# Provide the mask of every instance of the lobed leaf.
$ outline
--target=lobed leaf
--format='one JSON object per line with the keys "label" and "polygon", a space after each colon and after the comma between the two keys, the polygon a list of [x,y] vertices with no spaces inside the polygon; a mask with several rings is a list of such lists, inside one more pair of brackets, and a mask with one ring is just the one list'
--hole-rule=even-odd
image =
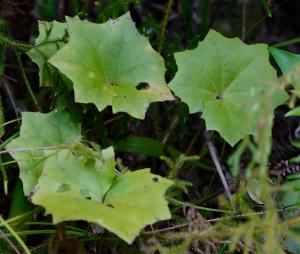
{"label": "lobed leaf", "polygon": [[172,181],[150,173],[149,169],[138,170],[133,172],[128,171],[122,175],[118,175],[114,169],[115,164],[112,146],[103,151],[103,153],[109,154],[104,161],[98,160],[93,164],[87,163],[86,157],[82,156],[76,156],[68,150],[62,150],[47,159],[44,164],[43,171],[31,200],[36,204],[44,206],[47,212],[52,214],[54,223],[69,220],[84,220],[99,224],[116,234],[128,243],[132,242],[142,228],[147,225],[162,220],[171,218],[167,203],[163,196],[168,187],[172,184]]}
{"label": "lobed leaf", "polygon": [[172,100],[173,97],[165,82],[164,76],[165,72],[164,60],[151,46],[149,42],[146,38],[139,34],[131,18],[129,13],[128,13],[115,20],[111,20],[102,24],[95,24],[88,21],[82,21],[76,18],[67,18],[67,23],[71,40],[48,61],[72,80],[74,88],[76,102],[85,103],[94,103],[100,112],[107,106],[111,104],[114,112],[125,112],[137,118],[144,118],[147,107],[152,102],[159,101]]}
{"label": "lobed leaf", "polygon": [[49,65],[47,61],[66,43],[60,40],[67,34],[67,24],[54,21],[53,22],[39,21],[38,27],[39,31],[39,35],[35,41],[36,46],[26,53],[31,59],[31,60],[37,64],[39,68],[39,72],[40,84],[42,86],[53,86],[53,75],[55,72],[54,66]]}
{"label": "lobed leaf", "polygon": [[[81,139],[80,126],[72,122],[68,115],[62,112],[53,112],[55,111],[45,114],[28,112],[22,113],[22,124],[20,130],[20,136],[9,143],[6,147],[10,152],[11,156],[17,161],[20,168],[20,177],[22,181],[25,195],[29,195],[34,188],[41,174],[45,157],[45,150],[31,150],[30,148],[55,146],[67,143],[71,141],[78,141]],[[14,150],[19,148],[23,148],[26,150],[22,152],[14,152]]]}
{"label": "lobed leaf", "polygon": [[[175,54],[175,59],[178,66],[178,71],[170,84],[170,88],[180,97],[182,101],[188,104],[191,113],[202,112],[208,130],[216,130],[232,146],[245,136],[254,133],[259,109],[256,104],[258,97],[273,87],[278,84],[276,73],[270,64],[267,46],[262,44],[252,45],[246,45],[236,38],[229,39],[224,37],[220,34],[211,29],[204,41],[200,42],[197,48],[193,50],[189,50]],[[281,104],[288,98],[284,90],[276,93],[273,103],[273,108]]]}
{"label": "lobed leaf", "polygon": [[[30,196],[33,203],[45,207],[46,211],[52,214],[54,223],[69,220],[84,220],[97,223],[113,232],[130,244],[144,226],[162,220],[169,219],[171,215],[164,194],[167,189],[174,182],[150,173],[150,169],[143,169],[132,172],[128,171],[123,174],[119,173],[115,170],[114,152],[112,147],[97,152],[80,143],[80,127],[72,122],[64,112],[52,112],[45,114],[28,112],[22,114],[22,123],[19,137],[10,142],[6,148],[17,161],[20,168],[20,177],[23,183],[25,195]],[[53,150],[48,150],[49,146],[54,146]],[[40,150],[35,150],[30,148],[43,148]],[[63,143],[63,146],[54,147]],[[24,150],[18,151],[19,147]]]}

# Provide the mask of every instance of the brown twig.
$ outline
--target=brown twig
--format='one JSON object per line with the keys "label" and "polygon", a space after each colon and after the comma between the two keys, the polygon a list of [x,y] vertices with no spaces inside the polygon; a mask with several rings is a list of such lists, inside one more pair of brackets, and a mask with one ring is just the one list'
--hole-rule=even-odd
{"label": "brown twig", "polygon": [[4,78],[2,80],[3,86],[7,95],[8,95],[8,97],[14,111],[16,117],[18,118],[20,114],[19,115],[19,111],[16,105],[14,96],[10,89],[8,81]]}
{"label": "brown twig", "polygon": [[203,130],[203,126],[202,124],[200,128],[198,128],[198,129],[195,133],[193,137],[188,146],[188,147],[185,152],[186,155],[189,155],[192,149],[198,138]]}
{"label": "brown twig", "polygon": [[9,244],[14,251],[15,253],[20,254],[21,254],[21,253],[11,240],[6,236],[4,231],[1,229],[0,230],[0,234],[3,239]]}
{"label": "brown twig", "polygon": [[[210,223],[211,223],[220,221],[228,219],[234,219],[245,218],[255,216],[262,216],[267,214],[269,212],[265,211],[260,211],[262,212],[256,212],[244,214],[236,215],[232,216],[228,216],[211,219],[205,220]],[[184,223],[180,224],[165,228],[144,232],[144,234],[153,234],[170,231],[172,230],[181,228],[186,227],[189,225],[189,222]],[[280,213],[292,210],[296,208],[280,208],[282,209],[277,209],[277,212]]]}
{"label": "brown twig", "polygon": [[170,135],[173,131],[177,124],[178,124],[179,118],[177,115],[173,120],[169,128],[164,137],[162,141],[163,144],[166,145],[170,136]]}
{"label": "brown twig", "polygon": [[232,203],[233,199],[232,198],[231,192],[225,177],[217,154],[217,151],[214,145],[211,140],[212,133],[211,135],[211,133],[207,131],[205,135],[207,142],[209,152],[215,166],[218,173],[224,189],[225,190],[225,194],[230,203]]}
{"label": "brown twig", "polygon": [[248,0],[242,0],[242,34],[241,38],[242,36],[242,41],[245,41],[246,29],[247,12],[247,6]]}

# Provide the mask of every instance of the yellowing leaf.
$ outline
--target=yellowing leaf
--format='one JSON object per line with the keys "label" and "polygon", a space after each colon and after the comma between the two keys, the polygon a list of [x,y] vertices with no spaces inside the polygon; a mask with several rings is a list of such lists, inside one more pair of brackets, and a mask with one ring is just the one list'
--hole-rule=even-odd
{"label": "yellowing leaf", "polygon": [[[175,54],[175,59],[178,66],[178,71],[174,79],[170,82],[170,87],[181,100],[188,104],[191,113],[202,112],[208,130],[217,130],[221,135],[229,144],[233,145],[246,135],[253,134],[260,108],[256,109],[259,96],[278,84],[276,73],[269,62],[269,56],[267,46],[263,44],[258,44],[249,46],[243,43],[237,38],[231,39],[224,37],[220,34],[212,30],[208,34],[204,41],[200,42],[197,48],[193,50],[189,50]],[[279,91],[274,97],[273,108],[281,104],[288,98],[284,91]]]}
{"label": "yellowing leaf", "polygon": [[[114,112],[124,111],[137,118],[144,118],[147,107],[151,102],[169,100],[174,98],[165,83],[164,75],[165,71],[164,60],[151,46],[149,42],[146,38],[139,34],[129,14],[128,13],[115,20],[111,20],[102,24],[95,24],[88,21],[84,21],[74,18],[67,18],[68,31],[70,35],[70,39],[68,43],[52,57],[49,61],[69,78],[73,81],[76,102],[87,103],[94,103],[100,112],[107,106],[111,104]],[[141,83],[146,85],[143,89],[137,89]]]}
{"label": "yellowing leaf", "polygon": [[[29,195],[37,183],[41,173],[45,156],[45,152],[42,150],[31,150],[31,148],[42,147],[47,147],[59,145],[72,141],[79,141],[81,138],[79,125],[73,123],[65,113],[61,112],[51,112],[46,114],[38,113],[26,112],[22,114],[22,125],[20,131],[20,136],[9,143],[6,147],[17,162],[20,168],[20,177],[23,182],[23,186],[25,195]],[[26,151],[18,152],[13,152],[14,149],[24,148]]]}
{"label": "yellowing leaf", "polygon": [[128,171],[122,175],[118,175],[114,168],[114,157],[112,148],[108,148],[102,152],[105,155],[103,160],[95,159],[95,163],[87,163],[86,157],[80,155],[76,156],[68,150],[61,150],[47,159],[44,164],[43,171],[31,200],[36,204],[44,206],[47,212],[52,214],[54,223],[69,220],[85,220],[91,222],[97,223],[113,232],[129,243],[131,243],[143,227],[158,221],[171,218],[167,203],[163,196],[168,187],[172,184],[172,181],[150,173],[149,169],[138,170],[133,172]]}
{"label": "yellowing leaf", "polygon": [[117,172],[115,168],[114,152],[112,147],[99,151],[93,150],[79,142],[81,137],[79,126],[73,123],[64,112],[52,112],[47,114],[35,113],[22,113],[22,124],[19,137],[13,140],[7,147],[10,153],[18,162],[20,169],[20,177],[23,183],[25,194],[30,197],[35,204],[45,207],[46,211],[52,214],[54,223],[70,220],[82,220],[97,223],[113,232],[130,244],[143,227],[161,220],[169,219],[171,215],[164,194],[167,189],[173,182],[159,176],[151,174],[149,169],[143,169],[132,172],[128,171],[123,174]]}

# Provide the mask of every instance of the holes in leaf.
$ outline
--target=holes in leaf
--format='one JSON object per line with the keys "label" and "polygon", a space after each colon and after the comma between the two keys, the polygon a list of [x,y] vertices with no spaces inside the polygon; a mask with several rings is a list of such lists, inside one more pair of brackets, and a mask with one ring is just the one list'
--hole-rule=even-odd
{"label": "holes in leaf", "polygon": [[156,183],[160,181],[159,180],[158,177],[154,177],[153,176],[152,181]]}
{"label": "holes in leaf", "polygon": [[110,85],[113,86],[117,86],[117,84],[113,82],[110,82]]}
{"label": "holes in leaf", "polygon": [[115,207],[111,204],[106,204],[106,206],[110,208],[114,208]]}
{"label": "holes in leaf", "polygon": [[142,82],[140,83],[136,86],[137,91],[138,90],[145,90],[149,89],[150,85],[149,84],[145,82]]}
{"label": "holes in leaf", "polygon": [[65,192],[70,191],[71,187],[69,184],[63,183],[57,188],[56,192],[61,193]]}
{"label": "holes in leaf", "polygon": [[32,201],[32,196],[39,191],[40,187],[41,186],[35,186],[34,188],[30,193],[28,197],[28,200],[31,201]]}
{"label": "holes in leaf", "polygon": [[84,196],[87,200],[91,200],[91,196],[89,190],[85,189],[80,189],[80,194]]}
{"label": "holes in leaf", "polygon": [[219,93],[216,97],[217,100],[223,100],[224,98],[222,92],[220,95]]}

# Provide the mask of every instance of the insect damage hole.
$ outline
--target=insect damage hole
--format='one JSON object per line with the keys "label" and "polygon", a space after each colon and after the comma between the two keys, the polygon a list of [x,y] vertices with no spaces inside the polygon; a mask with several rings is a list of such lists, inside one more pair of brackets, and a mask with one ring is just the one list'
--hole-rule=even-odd
{"label": "insect damage hole", "polygon": [[223,94],[220,94],[216,96],[216,99],[219,100],[223,100],[224,99]]}
{"label": "insect damage hole", "polygon": [[136,86],[137,91],[138,90],[146,90],[150,88],[150,85],[149,84],[145,82],[142,82],[140,83]]}
{"label": "insect damage hole", "polygon": [[80,189],[80,193],[83,197],[84,196],[85,199],[90,200],[91,200],[91,196],[89,190],[85,189]]}
{"label": "insect damage hole", "polygon": [[152,181],[156,183],[160,181],[159,180],[158,177],[154,177],[153,176]]}

